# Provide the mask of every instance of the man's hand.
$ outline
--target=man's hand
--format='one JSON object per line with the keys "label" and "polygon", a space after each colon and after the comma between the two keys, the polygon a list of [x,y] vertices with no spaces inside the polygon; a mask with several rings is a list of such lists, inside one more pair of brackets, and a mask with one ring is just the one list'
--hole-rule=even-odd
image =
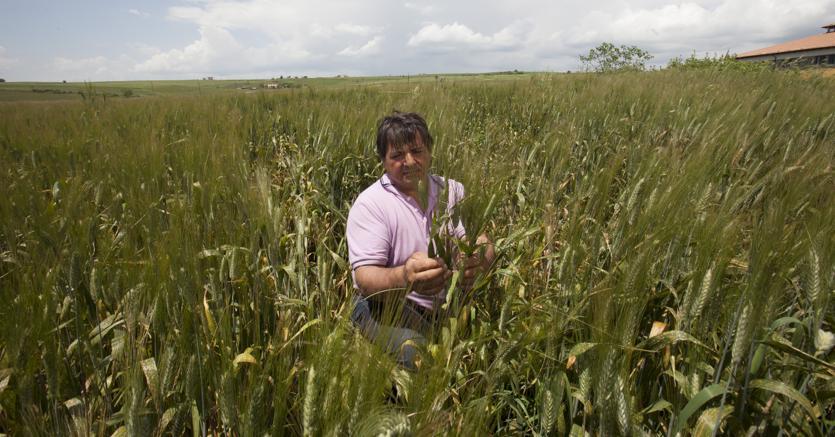
{"label": "man's hand", "polygon": [[427,254],[422,252],[416,252],[409,257],[403,267],[403,278],[407,287],[411,284],[411,290],[424,295],[435,295],[446,286],[447,280],[451,277],[452,273],[441,258],[429,258]]}
{"label": "man's hand", "polygon": [[487,271],[495,259],[495,251],[492,243],[486,235],[482,233],[477,240],[477,245],[480,246],[473,255],[463,259],[460,264],[463,271],[461,278],[461,287],[465,290],[471,289],[478,275]]}
{"label": "man's hand", "polygon": [[471,289],[476,279],[476,276],[483,272],[486,268],[484,265],[483,258],[477,253],[463,259],[460,264],[463,272],[461,276],[461,285],[462,289],[467,290]]}

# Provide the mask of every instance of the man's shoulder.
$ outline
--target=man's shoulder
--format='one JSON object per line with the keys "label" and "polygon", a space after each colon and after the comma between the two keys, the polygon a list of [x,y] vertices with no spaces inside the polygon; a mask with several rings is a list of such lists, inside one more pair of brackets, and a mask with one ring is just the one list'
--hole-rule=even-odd
{"label": "man's shoulder", "polygon": [[442,192],[446,191],[450,194],[450,199],[459,200],[463,197],[464,193],[464,188],[463,184],[453,179],[437,175],[431,175],[432,181],[436,184],[439,191]]}
{"label": "man's shoulder", "polygon": [[444,188],[448,184],[450,188],[454,188],[463,187],[462,183],[456,180],[442,176],[434,174],[430,176],[433,182],[439,186],[440,188]]}
{"label": "man's shoulder", "polygon": [[378,179],[361,192],[354,202],[353,206],[364,205],[375,205],[386,199],[390,193],[382,186],[381,179]]}
{"label": "man's shoulder", "polygon": [[387,216],[387,210],[386,206],[390,199],[391,194],[383,187],[380,178],[361,192],[352,205],[349,212],[349,219],[364,217],[375,217],[380,220]]}

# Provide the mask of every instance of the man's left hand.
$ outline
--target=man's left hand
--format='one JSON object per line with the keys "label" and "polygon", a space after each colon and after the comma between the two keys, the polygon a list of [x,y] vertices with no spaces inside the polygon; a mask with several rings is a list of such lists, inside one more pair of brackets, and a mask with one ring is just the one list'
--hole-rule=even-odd
{"label": "man's left hand", "polygon": [[482,273],[486,268],[483,257],[478,253],[476,253],[462,260],[461,265],[462,274],[460,279],[461,281],[461,287],[465,290],[470,290],[472,287],[478,275]]}
{"label": "man's left hand", "polygon": [[495,251],[492,243],[485,233],[478,237],[477,241],[478,249],[471,255],[463,259],[460,265],[462,270],[461,285],[464,290],[470,290],[478,276],[489,269],[495,258]]}

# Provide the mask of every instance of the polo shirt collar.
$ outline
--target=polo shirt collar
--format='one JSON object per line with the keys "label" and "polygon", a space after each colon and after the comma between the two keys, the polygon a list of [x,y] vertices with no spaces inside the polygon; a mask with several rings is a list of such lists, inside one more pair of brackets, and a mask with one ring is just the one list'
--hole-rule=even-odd
{"label": "polo shirt collar", "polygon": [[[429,176],[430,181],[434,182],[430,187],[430,194],[434,195],[443,184],[440,177],[437,176],[430,173]],[[385,171],[380,180],[382,186],[389,190],[400,192],[393,185],[387,173]]]}
{"label": "polo shirt collar", "polygon": [[[439,190],[443,185],[441,178],[430,173],[429,176],[429,180],[431,181],[429,195],[429,211],[433,210],[438,197]],[[407,201],[412,198],[410,198],[399,191],[392,183],[387,173],[384,173],[380,179],[380,183],[386,191],[393,193]]]}

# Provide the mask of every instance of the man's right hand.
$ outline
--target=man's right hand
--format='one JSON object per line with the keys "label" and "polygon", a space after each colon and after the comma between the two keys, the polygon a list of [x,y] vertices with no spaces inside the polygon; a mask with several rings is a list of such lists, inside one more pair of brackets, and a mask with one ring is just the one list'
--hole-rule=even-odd
{"label": "man's right hand", "polygon": [[403,267],[404,277],[407,287],[410,285],[412,290],[421,294],[428,295],[434,295],[444,288],[452,273],[441,258],[429,258],[427,254],[422,252],[416,252],[409,257]]}

